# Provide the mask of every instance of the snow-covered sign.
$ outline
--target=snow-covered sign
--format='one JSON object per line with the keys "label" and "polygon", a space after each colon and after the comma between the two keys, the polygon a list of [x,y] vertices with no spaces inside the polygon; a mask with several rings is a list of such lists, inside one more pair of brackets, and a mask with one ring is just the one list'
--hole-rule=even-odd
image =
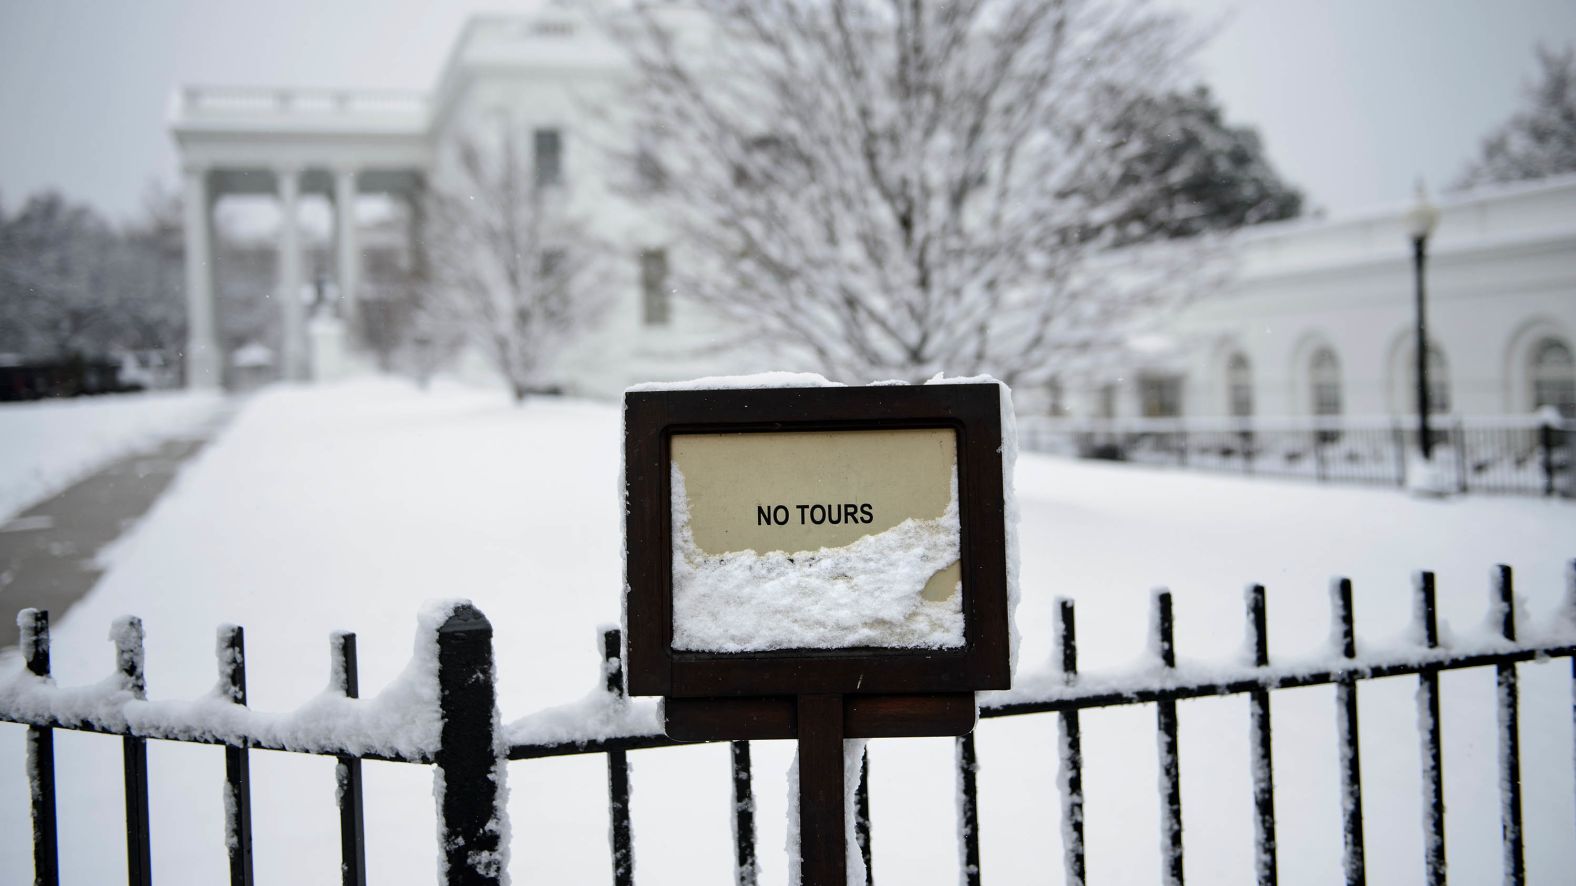
{"label": "snow-covered sign", "polygon": [[1007,685],[1009,656],[1000,384],[975,384],[782,387],[747,389],[635,390],[626,395],[627,633],[631,693],[680,697],[967,692]]}

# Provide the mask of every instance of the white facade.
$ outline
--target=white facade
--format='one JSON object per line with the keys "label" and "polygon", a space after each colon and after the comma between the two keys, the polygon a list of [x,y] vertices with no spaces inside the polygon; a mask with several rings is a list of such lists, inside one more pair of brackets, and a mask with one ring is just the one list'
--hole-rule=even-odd
{"label": "white facade", "polygon": [[[336,250],[342,315],[353,317],[359,297],[357,230],[351,207],[360,192],[415,196],[426,181],[441,178],[459,139],[509,128],[524,146],[539,132],[558,133],[566,194],[579,214],[609,243],[616,293],[599,326],[565,350],[551,379],[571,393],[611,398],[632,382],[766,369],[767,357],[732,340],[728,330],[677,294],[665,322],[648,316],[640,273],[642,252],[663,249],[670,264],[684,259],[657,220],[612,192],[602,144],[632,145],[639,136],[619,124],[620,85],[628,71],[616,47],[576,13],[552,7],[527,16],[477,16],[462,32],[431,95],[185,88],[175,100],[171,125],[186,169],[189,294],[192,321],[187,378],[196,385],[217,383],[218,343],[213,330],[210,212],[214,199],[228,193],[277,193],[284,215],[280,236],[280,292],[299,291],[302,280],[293,209],[303,193],[324,193],[336,206]],[[1237,379],[1237,403],[1258,415],[1303,415],[1315,409],[1314,362],[1322,360],[1326,394],[1348,415],[1396,414],[1412,410],[1413,275],[1405,206],[1352,218],[1263,225],[1236,237],[1234,283],[1192,305],[1158,335],[1171,343],[1160,350],[1139,348],[1125,370],[1067,385],[1063,400],[1073,413],[1131,415],[1172,407],[1188,415],[1231,415],[1231,378]],[[1552,342],[1576,353],[1576,176],[1534,184],[1474,192],[1441,201],[1442,218],[1429,246],[1428,315],[1430,332],[1447,370],[1450,411],[1470,414],[1524,412],[1533,407],[1534,361]],[[308,378],[306,325],[298,299],[283,299],[286,338],[281,356],[287,378]],[[1154,380],[1167,380],[1166,403],[1156,403]],[[1025,406],[1044,399],[1025,391]]]}
{"label": "white facade", "polygon": [[[1241,233],[1234,242],[1235,279],[1221,294],[1195,302],[1179,316],[1174,335],[1187,344],[1185,355],[1167,367],[1184,375],[1182,411],[1190,415],[1231,416],[1232,365],[1250,380],[1252,414],[1272,416],[1315,413],[1314,358],[1322,348],[1334,355],[1338,370],[1340,414],[1370,416],[1415,413],[1415,279],[1412,243],[1405,205],[1348,219],[1296,221],[1262,226]],[[1482,189],[1440,200],[1440,223],[1428,240],[1425,277],[1427,326],[1430,342],[1440,356],[1430,370],[1435,410],[1474,415],[1530,412],[1534,407],[1535,364],[1541,357],[1543,375],[1558,374],[1558,353],[1547,350],[1551,341],[1576,354],[1576,175],[1535,183]]]}

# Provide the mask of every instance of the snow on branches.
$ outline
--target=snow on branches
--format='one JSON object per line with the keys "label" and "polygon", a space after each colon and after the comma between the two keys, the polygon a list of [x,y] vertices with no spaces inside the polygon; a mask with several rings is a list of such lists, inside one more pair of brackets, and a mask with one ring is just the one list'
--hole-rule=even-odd
{"label": "snow on branches", "polygon": [[681,11],[643,4],[613,27],[633,62],[634,122],[641,141],[626,167],[643,170],[641,200],[670,226],[683,251],[673,271],[676,290],[743,325],[752,339],[841,378],[891,377],[918,380],[938,372],[994,374],[1010,382],[1035,380],[1121,338],[1124,325],[1173,303],[1196,282],[1197,245],[1153,247],[1092,266],[1089,258],[1109,249],[1113,224],[1154,198],[1163,181],[1115,187],[1135,149],[1118,136],[1124,116],[1143,97],[1165,89],[1187,45],[1178,19],[1143,2],[1003,0],[897,4],[703,0]]}

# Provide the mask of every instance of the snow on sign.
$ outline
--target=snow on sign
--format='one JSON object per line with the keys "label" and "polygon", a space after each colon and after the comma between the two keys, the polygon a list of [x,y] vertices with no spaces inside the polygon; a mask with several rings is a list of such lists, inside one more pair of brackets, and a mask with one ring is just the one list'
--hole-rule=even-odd
{"label": "snow on sign", "polygon": [[734,652],[800,648],[885,647],[949,648],[963,646],[959,527],[956,488],[956,434],[951,428],[674,435],[671,439],[673,649]]}
{"label": "snow on sign", "polygon": [[959,693],[1007,686],[1009,666],[1008,616],[1002,449],[1003,388],[997,383],[846,386],[677,387],[632,388],[625,400],[628,675],[632,694],[695,698],[836,694]]}

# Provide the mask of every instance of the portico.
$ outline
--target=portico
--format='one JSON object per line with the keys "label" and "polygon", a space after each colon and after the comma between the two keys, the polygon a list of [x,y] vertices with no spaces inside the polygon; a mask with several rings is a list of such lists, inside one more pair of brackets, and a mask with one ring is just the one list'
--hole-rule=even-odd
{"label": "portico", "polygon": [[313,378],[307,331],[306,277],[302,259],[301,200],[310,195],[324,196],[333,204],[334,258],[338,297],[334,313],[352,346],[356,341],[360,315],[361,256],[355,205],[362,194],[386,194],[414,200],[422,187],[429,164],[427,101],[420,94],[274,89],[188,88],[178,93],[170,119],[183,170],[188,316],[187,385],[194,388],[217,388],[223,384],[223,346],[219,339],[216,307],[214,207],[221,198],[234,195],[271,195],[279,208],[275,296],[281,310],[280,374],[289,381]]}

